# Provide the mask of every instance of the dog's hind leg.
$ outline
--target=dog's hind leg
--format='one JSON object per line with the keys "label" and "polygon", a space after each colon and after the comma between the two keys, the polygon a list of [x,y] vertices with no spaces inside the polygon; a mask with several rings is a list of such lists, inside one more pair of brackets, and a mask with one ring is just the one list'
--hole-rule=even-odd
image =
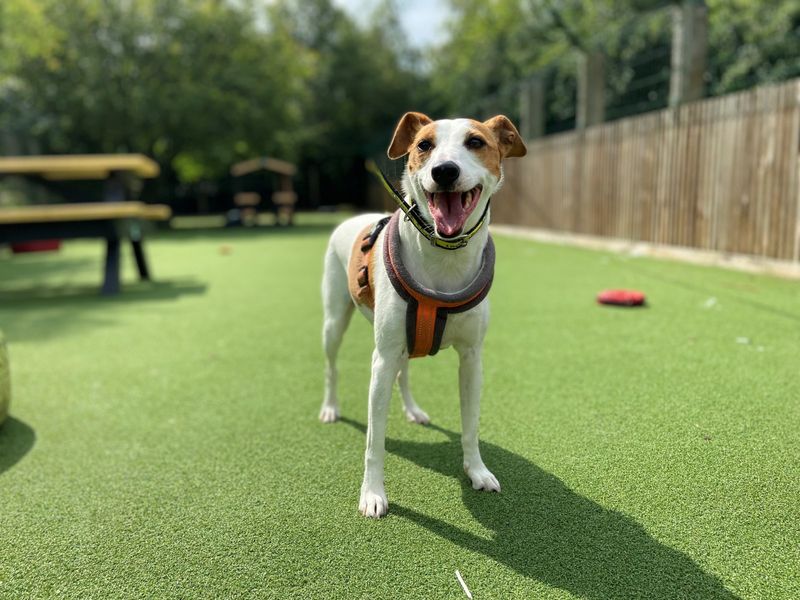
{"label": "dog's hind leg", "polygon": [[409,422],[423,424],[428,424],[430,420],[429,416],[416,403],[411,393],[409,382],[409,360],[407,359],[402,363],[398,378],[398,383],[403,402],[404,412]]}
{"label": "dog's hind leg", "polygon": [[318,418],[324,423],[331,423],[336,421],[339,416],[337,389],[338,372],[336,363],[338,351],[354,310],[354,305],[348,291],[347,275],[333,249],[329,247],[325,257],[325,263],[322,286],[324,317],[322,337],[326,360],[326,373],[324,398]]}

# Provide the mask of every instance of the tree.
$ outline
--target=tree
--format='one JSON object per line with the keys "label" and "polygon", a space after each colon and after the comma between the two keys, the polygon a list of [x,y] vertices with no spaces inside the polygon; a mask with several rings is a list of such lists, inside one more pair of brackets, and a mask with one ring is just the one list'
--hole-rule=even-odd
{"label": "tree", "polygon": [[404,112],[412,108],[425,109],[428,86],[423,76],[414,69],[415,59],[413,51],[407,47],[392,3],[383,3],[375,14],[370,27],[362,30],[329,0],[283,0],[275,3],[270,10],[270,22],[304,49],[314,70],[308,82],[308,101],[303,123],[296,132],[305,171],[319,187],[318,201],[325,204],[336,202],[361,203],[366,175],[363,164],[366,157],[386,150],[393,126]]}
{"label": "tree", "polygon": [[[96,152],[142,152],[154,156],[166,170],[186,182],[220,175],[235,159],[261,153],[296,157],[292,133],[302,118],[302,102],[306,70],[287,43],[255,29],[252,12],[222,2],[181,0],[76,0],[66,3],[56,0],[4,0],[2,28],[2,113],[6,115],[5,126],[19,136],[35,139],[38,151],[57,153]],[[12,26],[23,12],[35,18],[25,20],[26,27]]]}
{"label": "tree", "polygon": [[[481,115],[501,111],[516,116],[519,82],[531,76],[545,77],[548,100],[549,130],[567,127],[574,112],[575,82],[575,55],[577,51],[601,50],[607,55],[607,113],[613,118],[667,105],[671,38],[670,4],[678,3],[665,0],[450,0],[455,13],[449,40],[437,53],[430,83],[446,101],[448,113]],[[796,0],[706,0],[709,11],[709,93],[720,94],[765,82],[776,81],[800,75],[800,2]]]}
{"label": "tree", "polygon": [[0,8],[0,128],[30,152],[144,152],[160,161],[168,185],[221,178],[235,160],[266,154],[301,162],[320,182],[320,202],[361,202],[364,158],[386,144],[392,127],[404,110],[420,108],[426,81],[415,67],[416,55],[405,45],[394,4],[389,0],[380,5],[370,27],[360,28],[329,0],[279,0],[265,4],[251,0],[4,0]]}
{"label": "tree", "polygon": [[774,82],[800,76],[800,0],[788,0],[765,2],[758,0],[707,0],[709,12],[709,77],[711,94],[716,95],[735,91],[765,82]]}

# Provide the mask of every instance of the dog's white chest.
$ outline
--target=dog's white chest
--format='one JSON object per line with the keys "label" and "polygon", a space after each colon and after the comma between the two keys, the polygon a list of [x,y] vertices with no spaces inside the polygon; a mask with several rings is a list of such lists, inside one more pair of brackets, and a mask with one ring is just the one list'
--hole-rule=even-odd
{"label": "dog's white chest", "polygon": [[483,338],[488,326],[489,316],[489,300],[485,299],[479,305],[472,309],[463,313],[451,314],[448,318],[442,338],[440,349],[461,345],[473,345]]}

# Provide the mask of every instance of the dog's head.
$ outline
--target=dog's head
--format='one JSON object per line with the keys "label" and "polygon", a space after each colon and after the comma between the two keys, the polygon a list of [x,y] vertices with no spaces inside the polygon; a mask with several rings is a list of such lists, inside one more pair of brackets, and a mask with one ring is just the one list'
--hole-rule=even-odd
{"label": "dog's head", "polygon": [[406,191],[420,207],[424,216],[433,222],[438,236],[445,238],[457,237],[476,223],[492,194],[499,189],[503,179],[502,162],[503,158],[524,156],[527,151],[516,128],[507,117],[500,115],[483,122],[470,119],[440,120],[434,121],[422,113],[408,112],[400,119],[388,150],[389,158],[396,159],[409,155],[403,182]]}

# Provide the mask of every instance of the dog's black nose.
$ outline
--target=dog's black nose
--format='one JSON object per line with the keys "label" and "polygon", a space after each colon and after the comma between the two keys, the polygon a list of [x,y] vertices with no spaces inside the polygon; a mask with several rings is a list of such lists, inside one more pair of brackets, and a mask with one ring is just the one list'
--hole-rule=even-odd
{"label": "dog's black nose", "polygon": [[447,161],[433,167],[431,173],[432,177],[436,183],[442,186],[448,186],[457,180],[461,172],[459,167],[454,161]]}

